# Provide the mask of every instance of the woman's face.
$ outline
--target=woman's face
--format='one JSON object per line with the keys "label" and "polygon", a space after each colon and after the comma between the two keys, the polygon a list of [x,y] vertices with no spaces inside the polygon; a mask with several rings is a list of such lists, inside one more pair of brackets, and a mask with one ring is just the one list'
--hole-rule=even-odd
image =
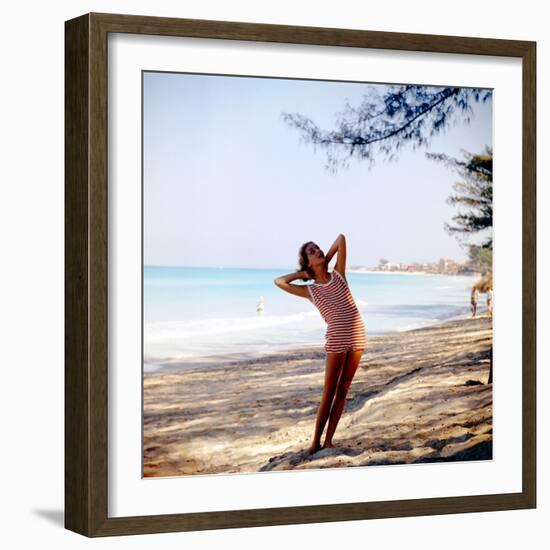
{"label": "woman's face", "polygon": [[314,243],[309,243],[306,248],[306,253],[308,260],[309,266],[313,267],[317,265],[321,265],[325,263],[325,256],[322,250]]}

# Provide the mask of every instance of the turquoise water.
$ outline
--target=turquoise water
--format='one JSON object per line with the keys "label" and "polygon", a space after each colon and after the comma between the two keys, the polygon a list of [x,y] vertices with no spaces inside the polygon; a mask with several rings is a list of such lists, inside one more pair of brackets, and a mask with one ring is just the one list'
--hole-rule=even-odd
{"label": "turquoise water", "polygon": [[[227,360],[232,357],[253,353],[269,353],[283,348],[324,344],[325,324],[318,311],[309,300],[288,294],[275,286],[273,280],[277,277],[292,271],[261,269],[177,267],[148,267],[144,268],[143,293],[144,325],[144,367],[148,370],[175,363],[194,365]],[[469,294],[474,278],[459,276],[369,273],[348,273],[346,277],[352,293],[366,324],[367,332],[370,336],[424,326],[449,318],[466,314],[469,310]],[[256,312],[260,297],[263,297],[263,313]]]}

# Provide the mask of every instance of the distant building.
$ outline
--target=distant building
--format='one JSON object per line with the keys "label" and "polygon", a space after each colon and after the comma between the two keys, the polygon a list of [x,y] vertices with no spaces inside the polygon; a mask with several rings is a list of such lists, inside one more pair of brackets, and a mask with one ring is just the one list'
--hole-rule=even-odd
{"label": "distant building", "polygon": [[384,264],[380,265],[380,269],[383,271],[397,271],[401,269],[401,265],[402,264],[389,262]]}
{"label": "distant building", "polygon": [[[421,262],[406,263],[390,262],[386,260],[381,260],[378,266],[370,269],[374,271],[391,272],[416,272],[434,274],[459,275],[475,275],[475,273],[468,265],[459,263],[451,259],[441,258],[437,261],[431,262]],[[357,269],[356,265],[351,269]]]}

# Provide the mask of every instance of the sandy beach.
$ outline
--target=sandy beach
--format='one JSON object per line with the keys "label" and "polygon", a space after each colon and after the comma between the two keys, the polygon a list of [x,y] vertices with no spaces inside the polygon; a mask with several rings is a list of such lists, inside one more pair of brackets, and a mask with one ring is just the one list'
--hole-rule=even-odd
{"label": "sandy beach", "polygon": [[194,367],[174,367],[144,374],[144,476],[148,477],[397,464],[457,460],[492,459],[492,384],[487,384],[492,347],[492,319],[485,314],[478,317],[449,321],[425,328],[371,338],[348,394],[346,406],[334,438],[335,447],[309,455],[305,452],[310,443],[324,380],[325,354],[322,346],[256,357],[251,356],[222,366]]}

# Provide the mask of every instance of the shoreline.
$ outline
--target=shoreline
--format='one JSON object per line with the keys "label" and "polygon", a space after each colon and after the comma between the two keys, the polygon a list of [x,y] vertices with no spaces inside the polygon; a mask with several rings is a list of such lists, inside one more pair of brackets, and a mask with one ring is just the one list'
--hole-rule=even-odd
{"label": "shoreline", "polygon": [[144,374],[144,477],[154,477],[299,469],[484,459],[492,458],[492,385],[487,385],[492,337],[492,319],[483,313],[478,317],[443,321],[429,326],[387,335],[371,336],[348,395],[345,409],[334,439],[335,447],[308,456],[305,452],[310,442],[322,389],[326,355],[322,344],[246,358],[217,366],[167,367]]}
{"label": "shoreline", "polygon": [[366,270],[359,270],[347,269],[346,272],[348,273],[361,274],[373,274],[396,275],[418,275],[435,276],[454,277],[477,278],[481,277],[481,274],[473,273],[469,274],[449,273],[433,273],[421,271],[400,271],[396,270],[394,271],[372,270],[364,269]]}
{"label": "shoreline", "polygon": [[[256,351],[208,355],[186,360],[180,360],[176,359],[155,363],[155,368],[143,368],[143,373],[162,372],[183,370],[187,371],[195,369],[211,368],[221,364],[225,366],[256,361],[263,362],[275,359],[283,355],[311,351],[324,351],[324,341],[275,346],[268,351]],[[379,338],[402,334],[410,331],[431,328],[452,321],[471,318],[471,313],[465,312],[460,314],[433,321],[427,321],[419,326],[400,328],[385,332],[372,333],[367,330],[367,341]],[[481,308],[478,317],[486,312],[486,308]],[[193,360],[199,363],[193,365]]]}

